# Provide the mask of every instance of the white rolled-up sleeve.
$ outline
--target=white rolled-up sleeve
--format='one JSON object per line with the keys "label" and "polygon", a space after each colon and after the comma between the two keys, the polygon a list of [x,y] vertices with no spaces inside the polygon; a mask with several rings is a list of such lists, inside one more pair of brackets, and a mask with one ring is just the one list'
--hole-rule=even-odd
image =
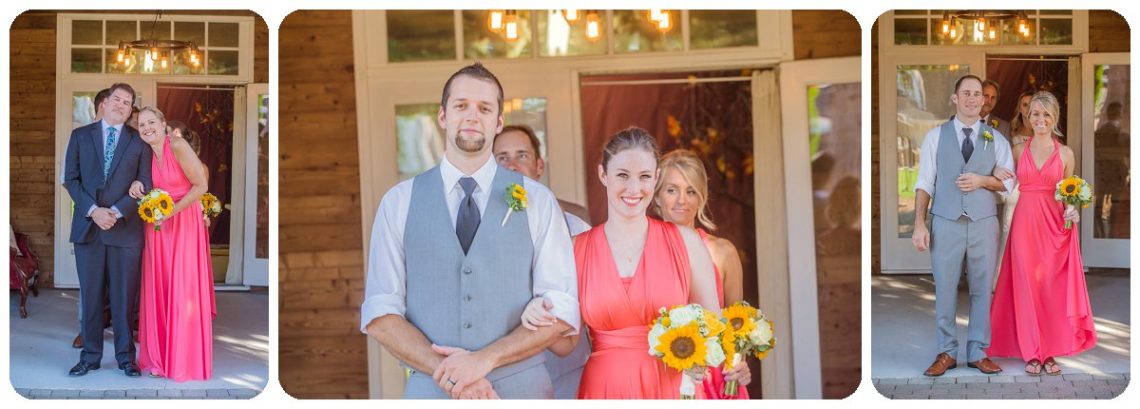
{"label": "white rolled-up sleeve", "polygon": [[[993,131],[998,134],[994,136],[996,166],[1015,171],[1014,163],[1013,161],[1011,147],[1007,139],[999,131]],[[1005,180],[1001,180],[1006,190],[997,192],[1004,198],[1012,192],[1017,183],[1016,171],[1015,176]]]}
{"label": "white rolled-up sleeve", "polygon": [[934,194],[934,187],[936,175],[936,163],[937,151],[940,135],[940,127],[934,127],[925,137],[923,143],[920,149],[918,173],[915,186],[915,190],[922,190],[926,192],[933,198]]}
{"label": "white rolled-up sleeve", "polygon": [[401,183],[386,194],[382,200],[374,221],[369,245],[365,289],[365,299],[361,306],[360,332],[367,332],[366,328],[375,319],[392,313],[404,317],[406,309],[406,272],[404,260],[403,231],[410,199],[410,183]]}
{"label": "white rolled-up sleeve", "polygon": [[553,305],[551,313],[572,327],[572,331],[564,335],[573,335],[578,333],[580,326],[580,311],[578,297],[577,275],[571,238],[561,210],[554,195],[546,186],[527,178],[524,182],[524,188],[528,193],[527,217],[534,248],[532,265],[533,277],[533,295],[543,297],[551,301]]}

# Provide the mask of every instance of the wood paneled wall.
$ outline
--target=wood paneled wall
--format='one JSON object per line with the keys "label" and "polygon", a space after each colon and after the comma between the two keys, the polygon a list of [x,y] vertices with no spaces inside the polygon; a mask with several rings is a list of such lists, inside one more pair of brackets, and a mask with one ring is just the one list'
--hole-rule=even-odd
{"label": "wood paneled wall", "polygon": [[362,236],[351,11],[297,11],[284,18],[279,31],[280,158],[279,162],[280,204],[279,332],[280,382],[286,392],[297,398],[368,398],[366,337],[359,332],[359,307],[363,299]]}
{"label": "wood paneled wall", "polygon": [[[872,191],[872,274],[881,274],[880,222],[881,218],[879,176],[880,172],[879,163],[880,152],[879,139],[880,134],[879,127],[879,79],[878,75],[879,65],[878,22],[872,28],[872,120],[872,136],[871,145],[873,186]],[[1110,10],[1089,10],[1089,52],[1130,52],[1130,27],[1122,15]]]}
{"label": "wood paneled wall", "polygon": [[841,10],[794,10],[792,14],[794,49],[794,58],[797,60],[857,56],[861,55],[861,29],[857,20],[850,14]]}
{"label": "wood paneled wall", "polygon": [[[27,11],[13,21],[10,31],[10,98],[11,126],[10,130],[11,222],[16,229],[29,235],[33,251],[40,257],[41,269],[40,287],[53,286],[54,258],[54,190],[53,186],[60,178],[55,160],[56,32],[57,11]],[[221,15],[255,16],[255,82],[268,82],[268,27],[262,18],[249,11],[180,11],[167,14]],[[67,11],[76,13],[119,14],[125,11]],[[68,234],[70,227],[66,225],[62,234]]]}

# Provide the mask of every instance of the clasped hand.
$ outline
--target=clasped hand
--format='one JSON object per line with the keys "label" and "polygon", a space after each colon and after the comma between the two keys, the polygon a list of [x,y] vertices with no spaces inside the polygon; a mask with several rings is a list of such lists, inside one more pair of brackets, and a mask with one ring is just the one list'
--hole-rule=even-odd
{"label": "clasped hand", "polygon": [[114,211],[108,208],[96,207],[91,214],[91,218],[101,230],[108,230],[114,226],[118,220]]}
{"label": "clasped hand", "polygon": [[437,366],[433,374],[433,380],[454,399],[498,399],[499,397],[485,376],[493,369],[492,364],[477,352],[471,352],[461,348],[434,345],[430,346],[434,352],[445,356],[444,360]]}

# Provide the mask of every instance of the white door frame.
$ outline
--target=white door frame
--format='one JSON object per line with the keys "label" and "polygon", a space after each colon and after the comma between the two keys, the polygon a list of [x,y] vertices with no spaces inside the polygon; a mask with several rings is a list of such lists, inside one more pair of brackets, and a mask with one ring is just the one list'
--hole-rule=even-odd
{"label": "white door frame", "polygon": [[[78,19],[111,20],[140,20],[140,14],[92,14],[62,13],[57,16],[56,57],[56,84],[55,145],[57,171],[62,172],[66,148],[72,130],[71,95],[78,91],[97,91],[117,82],[130,83],[142,97],[140,106],[154,105],[159,83],[170,84],[232,85],[239,86],[253,82],[253,17],[174,15],[164,16],[164,20],[222,22],[239,23],[239,55],[244,56],[239,62],[239,74],[227,76],[213,75],[176,75],[71,73],[71,21]],[[54,286],[58,288],[78,288],[78,281],[75,266],[73,246],[69,241],[71,220],[71,198],[60,182],[63,175],[59,173],[53,182],[55,189],[54,205],[56,209],[54,219]],[[231,253],[226,283],[241,286],[241,250]],[[244,144],[235,142],[233,162],[235,169],[245,166]],[[234,220],[230,233],[231,249],[235,248],[234,243],[240,243],[242,226],[239,219]],[[240,141],[245,135],[245,127],[234,127],[234,141]],[[235,105],[235,124],[242,113],[244,105]],[[234,200],[232,208],[241,208],[245,203]],[[236,188],[234,197],[240,197],[243,192]],[[245,182],[239,181],[230,186],[243,186]],[[235,89],[235,101],[240,100],[239,96]]]}
{"label": "white door frame", "polygon": [[[1081,159],[1080,170],[1077,174],[1090,182],[1096,180],[1093,142],[1095,133],[1094,124],[1096,115],[1093,96],[1095,66],[1100,65],[1130,65],[1130,53],[1089,53],[1081,56],[1081,102],[1081,110],[1082,126],[1079,133],[1090,148],[1078,153]],[[1096,223],[1095,206],[1091,206],[1082,211],[1081,238],[1083,259],[1085,266],[1128,268],[1130,264],[1130,239],[1098,239],[1093,237]]]}
{"label": "white door frame", "polygon": [[846,83],[861,83],[861,57],[842,58],[795,61],[782,64],[780,71],[780,96],[782,104],[783,158],[787,208],[788,276],[791,309],[791,320],[788,326],[791,330],[791,342],[784,343],[792,348],[795,395],[797,399],[822,397],[822,376],[819,331],[817,271],[813,219],[812,196],[809,133],[807,87],[811,85]]}
{"label": "white door frame", "polygon": [[[245,127],[244,150],[244,183],[242,191],[244,206],[235,208],[243,211],[244,231],[242,243],[243,263],[242,284],[246,286],[268,286],[268,257],[260,258],[256,257],[258,194],[258,140],[259,136],[258,121],[259,108],[258,103],[258,95],[269,95],[269,85],[265,83],[248,84],[242,93],[245,100],[243,114]],[[237,112],[235,112],[235,123],[244,123],[237,121]],[[235,138],[235,142],[240,140]]]}

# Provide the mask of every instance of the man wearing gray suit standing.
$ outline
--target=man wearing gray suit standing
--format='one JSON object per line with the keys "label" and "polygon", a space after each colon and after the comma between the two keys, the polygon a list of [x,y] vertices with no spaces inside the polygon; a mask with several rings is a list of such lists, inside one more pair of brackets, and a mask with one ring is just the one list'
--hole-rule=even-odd
{"label": "man wearing gray suit standing", "polygon": [[980,120],[989,126],[1008,138],[1012,137],[1011,130],[1011,124],[1009,121],[999,117],[993,113],[1000,96],[1000,85],[995,81],[986,79],[983,83],[983,96],[984,98],[980,113]]}
{"label": "man wearing gray suit standing", "polygon": [[[980,119],[980,111],[984,100],[982,80],[976,76],[968,75],[957,79],[951,100],[957,109],[954,118],[927,133],[921,148],[918,179],[916,183],[916,215],[912,242],[919,252],[930,249],[935,287],[936,340],[939,354],[923,375],[936,377],[957,366],[958,343],[956,318],[958,287],[964,268],[969,286],[970,306],[966,354],[968,366],[988,375],[1002,370],[984,354],[990,342],[989,312],[992,297],[991,288],[996,258],[1000,222],[996,210],[996,193],[1012,190],[1014,179],[1001,180],[993,176],[996,168],[1013,169],[1012,151],[1006,138]],[[926,208],[931,204],[931,230],[926,227]]]}
{"label": "man wearing gray suit standing", "polygon": [[[361,328],[412,371],[404,390],[404,398],[553,398],[553,391],[542,352],[560,337],[576,334],[580,325],[576,272],[570,236],[556,198],[547,187],[498,165],[492,156],[493,138],[503,129],[503,90],[497,78],[478,62],[457,71],[445,84],[437,121],[445,131],[446,147],[440,165],[396,185],[383,196],[373,227],[368,258],[365,299],[361,307]],[[539,295],[552,301],[556,324],[531,331],[521,327],[519,318],[528,302]],[[507,192],[520,187],[525,191],[520,207]]]}

